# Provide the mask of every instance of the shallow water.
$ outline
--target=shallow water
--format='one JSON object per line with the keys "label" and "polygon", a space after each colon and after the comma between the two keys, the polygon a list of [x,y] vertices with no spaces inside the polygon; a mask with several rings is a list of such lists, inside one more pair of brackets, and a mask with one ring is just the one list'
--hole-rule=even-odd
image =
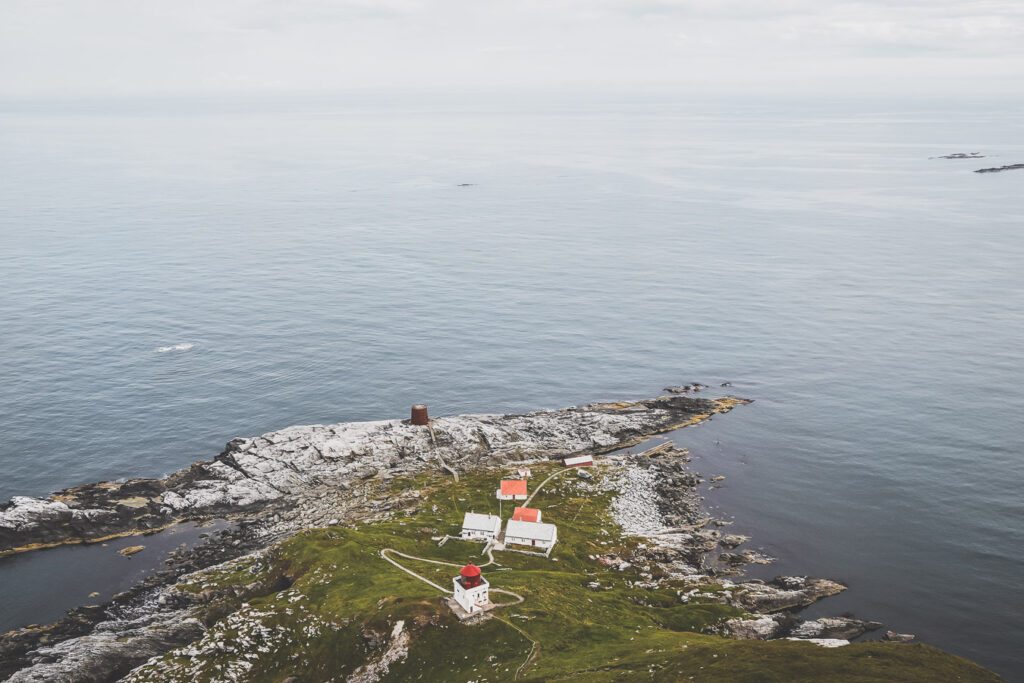
{"label": "shallow water", "polygon": [[[0,343],[4,382],[0,383],[0,498],[127,476],[158,476],[216,454],[227,440],[295,424],[405,416],[411,403],[427,402],[432,413],[504,412],[651,395],[673,382],[733,380],[732,392],[757,402],[676,437],[728,479],[710,500],[780,560],[773,570],[846,579],[852,589],[820,606],[825,613],[851,610],[1020,678],[1024,663],[1011,642],[1024,631],[1024,605],[1014,588],[1023,558],[1024,338],[1024,172],[973,174],[971,169],[1024,161],[1019,103],[699,102],[655,97],[477,96],[297,100],[1,103],[0,112]],[[929,159],[954,151],[982,151],[983,160]]]}
{"label": "shallow water", "polygon": [[[201,537],[227,527],[227,522],[219,520],[207,524],[183,523],[152,534],[127,536],[87,545],[68,545],[0,558],[0,605],[0,633],[32,624],[49,624],[61,618],[67,610],[78,606],[102,604],[163,568],[169,552],[193,546],[203,541]],[[145,546],[144,550],[128,556],[120,555],[122,549],[139,545]]]}

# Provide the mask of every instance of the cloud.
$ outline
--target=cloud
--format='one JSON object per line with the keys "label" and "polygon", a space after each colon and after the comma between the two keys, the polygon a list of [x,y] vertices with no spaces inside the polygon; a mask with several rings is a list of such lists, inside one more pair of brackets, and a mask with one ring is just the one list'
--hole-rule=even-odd
{"label": "cloud", "polygon": [[1003,1],[901,0],[522,0],[510,3],[452,0],[220,0],[211,3],[194,0],[4,0],[0,14],[0,96],[125,93],[320,91],[373,87],[544,87],[573,85],[608,88],[641,86],[744,91],[777,88],[902,91],[908,84],[941,91],[955,85],[977,91],[1005,91],[1007,82],[1024,75],[1024,3]]}

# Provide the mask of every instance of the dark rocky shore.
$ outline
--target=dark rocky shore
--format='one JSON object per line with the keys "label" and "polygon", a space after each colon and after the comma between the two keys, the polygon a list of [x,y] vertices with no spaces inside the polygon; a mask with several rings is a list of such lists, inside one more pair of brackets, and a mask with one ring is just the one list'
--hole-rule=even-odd
{"label": "dark rocky shore", "polygon": [[[696,423],[748,401],[740,399],[706,399],[677,395],[636,402],[603,404],[518,415],[474,415],[435,419],[427,428],[399,420],[290,428],[258,437],[232,440],[213,462],[197,463],[167,478],[91,485],[70,489],[45,500],[17,498],[0,509],[0,550],[18,552],[51,544],[95,541],[112,535],[157,529],[186,519],[228,519],[232,528],[214,533],[203,545],[173,554],[162,571],[104,605],[79,608],[52,626],[27,628],[0,636],[0,677],[15,681],[114,681],[155,657],[200,641],[211,626],[237,609],[238,602],[288,589],[288,578],[280,575],[273,586],[258,580],[199,592],[180,590],[194,572],[247,555],[259,558],[270,545],[310,528],[371,522],[416,505],[419,491],[388,487],[392,479],[425,472],[467,471],[513,462],[554,459],[573,454],[610,454],[605,460],[621,473],[610,485],[617,496],[610,510],[627,535],[644,538],[628,550],[592,558],[607,567],[641,567],[637,588],[682,580],[693,588],[677,597],[682,602],[711,600],[748,612],[748,617],[723,620],[716,628],[718,634],[737,639],[814,638],[823,645],[840,645],[882,625],[846,616],[803,621],[795,611],[846,587],[821,578],[779,577],[772,581],[743,580],[739,565],[765,558],[741,548],[748,538],[726,532],[704,512],[698,487],[705,481],[687,469],[688,453],[667,444],[639,455],[620,452],[656,434]],[[578,472],[582,483],[594,480],[587,471]]]}

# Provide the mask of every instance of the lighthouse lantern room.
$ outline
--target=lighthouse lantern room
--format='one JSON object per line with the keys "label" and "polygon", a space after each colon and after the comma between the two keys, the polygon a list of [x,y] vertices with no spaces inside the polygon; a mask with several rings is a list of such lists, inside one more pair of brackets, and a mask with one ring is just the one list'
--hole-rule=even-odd
{"label": "lighthouse lantern room", "polygon": [[461,608],[468,614],[472,614],[485,610],[489,605],[489,583],[483,578],[480,568],[471,563],[462,568],[458,577],[453,578],[454,590],[454,599]]}

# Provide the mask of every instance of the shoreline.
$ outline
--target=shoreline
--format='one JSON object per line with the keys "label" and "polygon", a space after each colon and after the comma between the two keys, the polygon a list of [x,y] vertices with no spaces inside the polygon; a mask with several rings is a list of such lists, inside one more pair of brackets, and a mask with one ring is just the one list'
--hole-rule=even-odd
{"label": "shoreline", "polygon": [[[704,480],[687,469],[688,452],[667,443],[637,455],[621,452],[658,434],[701,422],[750,401],[743,399],[698,399],[675,395],[635,402],[604,404],[519,415],[472,415],[432,420],[433,439],[426,428],[395,421],[290,428],[251,439],[234,439],[212,463],[198,463],[167,478],[163,503],[176,503],[175,497],[206,502],[191,515],[233,519],[236,524],[168,562],[170,567],[99,607],[80,608],[52,626],[14,631],[0,637],[0,676],[12,675],[11,682],[43,680],[56,676],[68,680],[116,680],[148,661],[178,647],[202,648],[217,621],[244,608],[249,599],[288,589],[294,579],[282,574],[243,584],[193,591],[188,581],[250,558],[265,558],[270,547],[323,533],[323,527],[356,529],[390,519],[419,505],[421,492],[404,485],[409,477],[426,476],[451,481],[446,465],[468,475],[530,460],[545,468],[558,458],[577,453],[604,454],[605,466],[622,473],[603,492],[619,492],[611,514],[628,535],[646,540],[621,555],[612,553],[591,558],[618,571],[645,566],[633,586],[654,589],[669,578],[695,587],[679,599],[685,604],[694,598],[760,616],[722,620],[709,632],[739,640],[770,640],[794,637],[823,645],[845,644],[882,624],[842,617],[803,621],[792,612],[847,588],[827,579],[781,576],[770,582],[740,579],[740,565],[757,561],[757,555],[732,550],[750,539],[707,528],[727,525],[715,521],[704,508],[698,487]],[[269,486],[282,494],[232,508],[223,498],[204,494],[230,491],[239,479],[212,481],[183,475],[221,471],[218,462],[254,480],[247,492]],[[329,480],[324,466],[301,474],[292,459],[310,450],[335,469],[336,478]],[[325,449],[324,431],[359,435],[344,441],[352,457],[336,457],[340,448]],[[64,501],[77,498],[67,494],[83,487],[57,494]],[[724,551],[715,559],[707,560],[719,547]],[[719,587],[706,594],[708,581]],[[259,479],[255,472],[276,476]]]}
{"label": "shoreline", "polygon": [[[105,623],[123,631],[132,629],[136,616],[153,611],[160,589],[191,573],[265,548],[302,530],[346,519],[357,519],[381,512],[366,503],[366,488],[378,482],[420,471],[445,471],[440,459],[459,469],[537,458],[555,458],[574,453],[605,453],[635,445],[652,436],[700,422],[750,400],[730,397],[709,399],[670,395],[647,400],[606,403],[519,415],[469,415],[431,419],[436,445],[426,427],[415,427],[402,420],[290,427],[253,438],[233,439],[214,460],[195,463],[162,479],[136,479],[83,485],[59,491],[48,498],[15,497],[0,506],[0,552],[8,556],[46,547],[101,542],[105,537],[148,533],[180,523],[224,519],[234,523],[201,546],[168,561],[168,567],[102,605],[90,605],[68,610],[68,616],[50,625],[19,629],[0,636],[0,677],[11,675],[33,662],[28,657],[35,649],[73,642]],[[135,666],[145,660],[130,651],[149,652],[149,646],[134,642],[86,668],[103,668],[111,657]],[[342,492],[341,504],[324,507],[325,494]],[[308,456],[306,473],[299,473],[295,454]],[[162,644],[164,650],[184,643],[173,639]],[[163,626],[178,626],[172,614]],[[150,494],[144,505],[138,505],[144,492]]]}
{"label": "shoreline", "polygon": [[187,518],[181,518],[161,526],[145,529],[136,529],[112,534],[96,538],[90,538],[70,539],[46,543],[32,544],[0,551],[0,558],[9,557],[23,553],[71,545],[91,545],[125,537],[156,534],[183,523],[194,521]]}
{"label": "shoreline", "polygon": [[468,415],[431,420],[438,437],[435,443],[428,431],[399,420],[290,427],[256,437],[233,439],[213,461],[197,462],[162,479],[143,479],[87,484],[59,491],[48,498],[16,496],[0,507],[0,557],[70,543],[95,542],[114,537],[159,530],[179,522],[261,511],[274,504],[287,504],[325,485],[343,486],[389,471],[392,476],[429,466],[428,459],[437,457],[458,464],[484,457],[504,457],[516,452],[541,451],[554,455],[572,452],[596,454],[633,445],[647,436],[687,426],[749,401],[735,398],[709,399],[666,396],[643,401],[607,403],[520,415]]}

